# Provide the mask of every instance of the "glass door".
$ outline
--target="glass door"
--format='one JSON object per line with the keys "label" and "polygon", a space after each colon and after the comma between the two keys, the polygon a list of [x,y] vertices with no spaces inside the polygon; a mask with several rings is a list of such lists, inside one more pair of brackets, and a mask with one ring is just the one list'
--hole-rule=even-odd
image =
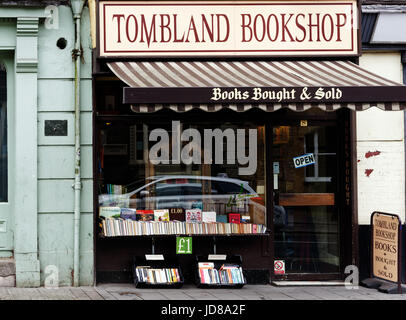
{"label": "glass door", "polygon": [[337,126],[307,126],[307,121],[301,121],[301,126],[274,126],[272,151],[273,167],[274,223],[274,259],[285,261],[285,275],[316,274],[338,274],[340,270],[340,230],[339,211],[337,205],[338,139]]}

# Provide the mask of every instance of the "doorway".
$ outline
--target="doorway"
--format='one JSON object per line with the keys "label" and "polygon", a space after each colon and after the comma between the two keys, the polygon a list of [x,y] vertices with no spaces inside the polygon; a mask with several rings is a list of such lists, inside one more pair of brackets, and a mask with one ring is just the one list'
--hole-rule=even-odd
{"label": "doorway", "polygon": [[308,123],[306,119],[293,123],[279,123],[272,126],[272,159],[273,184],[274,260],[281,260],[284,265],[284,272],[274,275],[274,279],[337,279],[341,278],[342,268],[342,249],[341,244],[342,230],[340,205],[340,152],[339,127],[336,122],[322,123]]}

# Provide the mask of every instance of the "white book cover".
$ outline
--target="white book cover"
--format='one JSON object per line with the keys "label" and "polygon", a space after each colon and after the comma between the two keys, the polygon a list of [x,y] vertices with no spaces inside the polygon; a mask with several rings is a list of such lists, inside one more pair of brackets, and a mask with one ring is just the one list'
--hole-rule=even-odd
{"label": "white book cover", "polygon": [[202,211],[199,209],[190,209],[186,210],[186,222],[202,222]]}
{"label": "white book cover", "polygon": [[212,211],[203,211],[202,214],[202,222],[216,222],[216,212]]}
{"label": "white book cover", "polygon": [[158,210],[154,210],[154,220],[157,221],[169,221],[169,210],[167,209],[160,209]]}

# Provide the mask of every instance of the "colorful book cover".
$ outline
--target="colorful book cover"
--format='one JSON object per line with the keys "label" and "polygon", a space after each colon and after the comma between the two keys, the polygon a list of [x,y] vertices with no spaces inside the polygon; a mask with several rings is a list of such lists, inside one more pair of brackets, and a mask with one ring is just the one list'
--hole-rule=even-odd
{"label": "colorful book cover", "polygon": [[202,211],[199,209],[190,209],[186,210],[186,222],[202,222]]}
{"label": "colorful book cover", "polygon": [[202,222],[216,222],[216,212],[212,211],[203,211],[202,214]]}
{"label": "colorful book cover", "polygon": [[167,209],[160,209],[158,210],[154,210],[154,220],[157,221],[169,221],[169,210]]}
{"label": "colorful book cover", "polygon": [[127,208],[121,208],[120,217],[124,219],[136,220],[136,211],[135,209]]}
{"label": "colorful book cover", "polygon": [[228,215],[229,223],[235,223],[240,224],[240,219],[241,215],[237,213],[229,213]]}
{"label": "colorful book cover", "polygon": [[99,216],[106,218],[114,217],[115,216],[119,215],[120,217],[121,211],[120,207],[100,207],[99,210]]}
{"label": "colorful book cover", "polygon": [[137,210],[136,213],[136,219],[139,221],[154,221],[154,210]]}
{"label": "colorful book cover", "polygon": [[241,223],[250,223],[250,216],[248,215],[242,215],[241,218]]}

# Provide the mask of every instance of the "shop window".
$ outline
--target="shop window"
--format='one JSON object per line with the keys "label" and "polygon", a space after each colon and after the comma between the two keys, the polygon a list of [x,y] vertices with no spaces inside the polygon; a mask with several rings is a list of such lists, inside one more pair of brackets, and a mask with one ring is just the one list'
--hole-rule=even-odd
{"label": "shop window", "polygon": [[[217,215],[240,214],[244,222],[266,225],[265,194],[265,141],[264,126],[249,124],[222,123],[217,125],[212,123],[195,123],[175,121],[143,123],[113,122],[102,122],[99,134],[99,207],[111,206],[144,210],[182,208],[186,210],[199,208],[203,211],[215,211]],[[117,153],[107,152],[106,146],[125,145],[128,152]]]}
{"label": "shop window", "polygon": [[7,77],[6,70],[3,64],[0,63],[0,202],[7,202],[8,198],[8,173],[7,136]]}

